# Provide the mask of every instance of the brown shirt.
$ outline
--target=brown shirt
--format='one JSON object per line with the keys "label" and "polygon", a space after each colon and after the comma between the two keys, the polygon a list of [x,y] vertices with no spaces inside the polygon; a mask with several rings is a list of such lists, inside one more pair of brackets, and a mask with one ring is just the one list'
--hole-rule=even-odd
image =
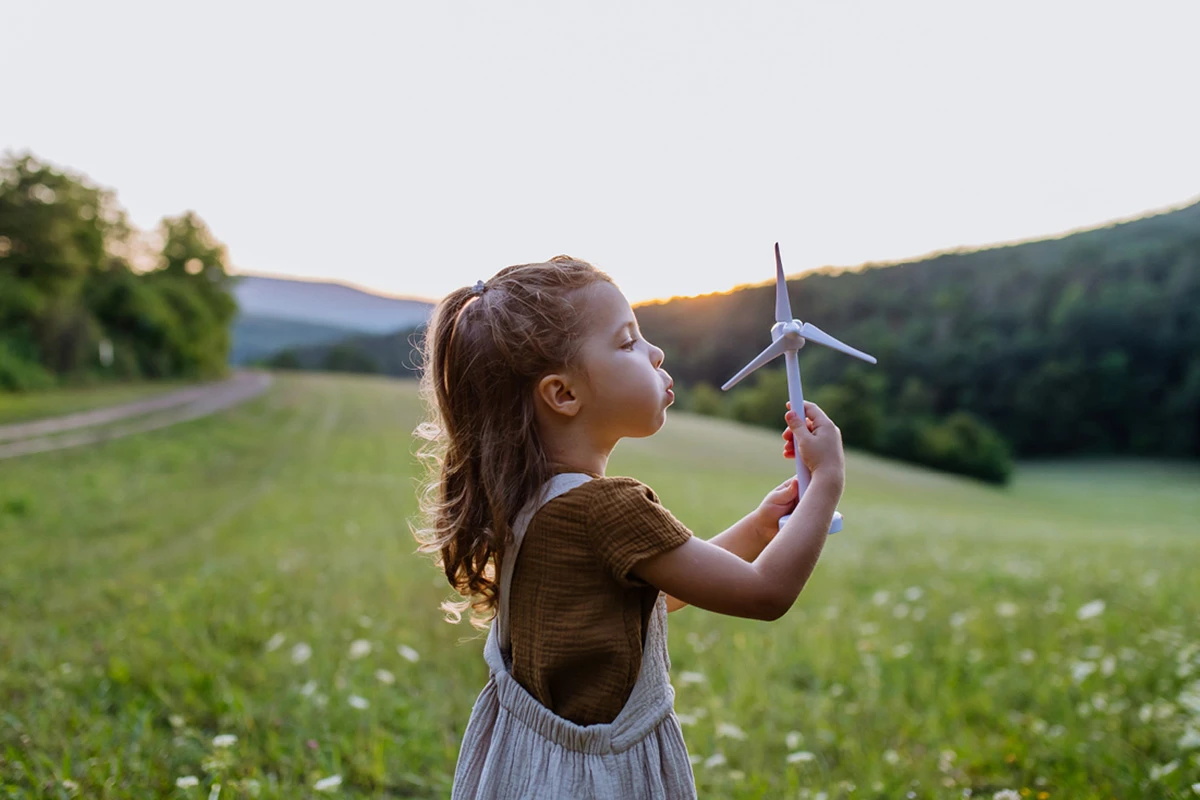
{"label": "brown shirt", "polygon": [[509,606],[513,676],[532,696],[557,715],[582,725],[612,722],[626,702],[638,677],[647,625],[660,591],[629,572],[640,561],[682,545],[693,534],[662,505],[651,489],[633,478],[595,476],[592,480],[546,503],[534,516],[526,532],[513,573]]}

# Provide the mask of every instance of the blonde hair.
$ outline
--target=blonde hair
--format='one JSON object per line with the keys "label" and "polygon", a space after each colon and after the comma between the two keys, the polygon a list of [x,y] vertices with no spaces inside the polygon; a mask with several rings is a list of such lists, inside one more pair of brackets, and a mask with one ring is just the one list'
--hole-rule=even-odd
{"label": "blonde hair", "polygon": [[586,262],[560,254],[546,262],[505,267],[486,283],[481,293],[471,286],[446,295],[435,310],[425,336],[421,390],[428,416],[414,432],[423,442],[417,453],[427,468],[419,491],[421,519],[413,531],[421,552],[432,552],[461,601],[448,600],[442,604],[449,622],[460,622],[464,610],[473,608],[472,625],[485,628],[497,609],[497,574],[516,514],[552,475],[552,467],[540,441],[535,418],[535,385],[545,373],[575,365],[584,328],[583,314],[570,295],[578,290],[612,278]]}

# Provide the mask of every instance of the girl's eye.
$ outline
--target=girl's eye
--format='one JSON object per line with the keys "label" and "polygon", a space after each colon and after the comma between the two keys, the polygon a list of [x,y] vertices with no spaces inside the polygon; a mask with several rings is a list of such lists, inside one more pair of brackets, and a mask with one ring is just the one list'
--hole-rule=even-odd
{"label": "girl's eye", "polygon": [[622,349],[629,349],[631,350],[638,340],[636,338],[629,341],[622,345]]}

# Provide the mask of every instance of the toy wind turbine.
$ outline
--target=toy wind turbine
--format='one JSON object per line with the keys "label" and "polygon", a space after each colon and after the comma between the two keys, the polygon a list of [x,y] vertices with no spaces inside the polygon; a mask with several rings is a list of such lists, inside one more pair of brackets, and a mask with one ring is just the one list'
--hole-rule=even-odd
{"label": "toy wind turbine", "polygon": [[[809,340],[856,357],[873,364],[877,363],[875,358],[843,343],[810,323],[793,318],[778,244],[776,242],[775,251],[777,269],[775,325],[770,329],[773,343],[722,386],[722,391],[727,391],[755,370],[782,354],[785,358],[791,408],[804,418],[804,403],[798,357],[798,352]],[[803,497],[812,476],[801,459],[798,447],[795,460],[799,497]],[[842,529],[842,515],[835,510],[828,533],[836,533]],[[780,519],[781,528],[791,514]]]}

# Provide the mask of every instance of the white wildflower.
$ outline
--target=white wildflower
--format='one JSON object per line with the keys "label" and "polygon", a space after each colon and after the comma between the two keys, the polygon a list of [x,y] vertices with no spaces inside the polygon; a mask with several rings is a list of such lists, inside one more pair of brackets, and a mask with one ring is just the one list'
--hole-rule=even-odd
{"label": "white wildflower", "polygon": [[1191,784],[1191,788],[1194,794],[1200,795],[1200,782]]}
{"label": "white wildflower", "polygon": [[199,780],[195,775],[180,776],[176,779],[175,784],[178,788],[183,789],[193,788],[199,786]]}
{"label": "white wildflower", "polygon": [[903,619],[908,617],[910,613],[910,608],[908,604],[904,603],[898,603],[893,609],[893,616],[898,619]]}
{"label": "white wildflower", "polygon": [[276,650],[285,643],[286,637],[282,632],[277,632],[265,643],[265,652],[272,652]]}
{"label": "white wildflower", "polygon": [[1114,656],[1110,655],[1105,655],[1101,661],[1100,670],[1102,676],[1109,677],[1114,674],[1116,666],[1116,660]]}
{"label": "white wildflower", "polygon": [[954,612],[949,618],[950,627],[958,628],[963,626],[969,620],[969,615],[964,612]]}
{"label": "white wildflower", "polygon": [[1195,715],[1200,715],[1200,681],[1195,681],[1187,686],[1180,694],[1177,699],[1179,704],[1190,710]]}
{"label": "white wildflower", "polygon": [[700,672],[690,671],[680,672],[679,681],[681,685],[688,685],[702,683],[706,681],[706,676]]}
{"label": "white wildflower", "polygon": [[787,763],[791,764],[800,763],[805,763],[814,761],[816,757],[812,752],[806,751],[796,751],[788,754],[786,758]]}
{"label": "white wildflower", "polygon": [[913,610],[911,618],[915,621],[919,622],[923,620],[926,616],[926,609],[923,607],[917,607]]}
{"label": "white wildflower", "polygon": [[719,737],[726,737],[741,740],[745,740],[747,736],[745,732],[733,723],[718,723],[715,734]]}
{"label": "white wildflower", "polygon": [[683,713],[678,713],[677,718],[681,726],[688,726],[693,725],[698,721],[695,715]]}
{"label": "white wildflower", "polygon": [[212,746],[218,748],[225,748],[230,747],[237,742],[238,737],[234,734],[221,734],[214,737],[212,741]]}
{"label": "white wildflower", "polygon": [[890,765],[897,765],[901,760],[900,755],[895,750],[889,749],[883,753],[883,760]]}
{"label": "white wildflower", "polygon": [[374,674],[378,681],[386,685],[391,685],[395,683],[395,678],[392,672],[385,669],[377,669]]}
{"label": "white wildflower", "polygon": [[1200,747],[1200,730],[1188,724],[1184,733],[1178,742],[1178,747],[1182,750],[1188,750]]}
{"label": "white wildflower", "polygon": [[1019,606],[1015,603],[1008,601],[1007,601],[996,604],[995,611],[998,616],[1006,618],[1010,618],[1016,616],[1019,611]]}
{"label": "white wildflower", "polygon": [[1036,660],[1036,655],[1034,651],[1030,649],[1024,649],[1018,653],[1018,661],[1023,664],[1031,664]]}
{"label": "white wildflower", "polygon": [[888,601],[891,595],[886,591],[881,590],[875,592],[872,598],[872,602],[877,606],[884,606]]}
{"label": "white wildflower", "polygon": [[1150,772],[1150,776],[1151,780],[1157,781],[1166,776],[1172,773],[1178,768],[1179,764],[1178,760],[1174,760],[1168,763],[1151,767]]}
{"label": "white wildflower", "polygon": [[373,625],[373,621],[370,617],[365,615],[361,615],[358,620],[359,625],[363,627],[370,627]]}
{"label": "white wildflower", "polygon": [[993,800],[1022,800],[1021,795],[1015,790],[1009,789],[1005,789],[995,792],[993,795]]}
{"label": "white wildflower", "polygon": [[1098,616],[1105,611],[1106,606],[1103,600],[1094,600],[1080,607],[1075,614],[1080,621],[1091,619]]}
{"label": "white wildflower", "polygon": [[329,792],[337,790],[342,783],[342,779],[340,775],[333,775],[316,781],[313,786],[314,790],[321,792]]}
{"label": "white wildflower", "polygon": [[301,664],[310,659],[313,653],[311,646],[304,642],[300,642],[293,646],[291,653],[291,659],[294,664]]}
{"label": "white wildflower", "polygon": [[1071,664],[1072,679],[1076,684],[1081,683],[1096,671],[1096,663],[1087,661],[1076,661]]}
{"label": "white wildflower", "polygon": [[912,586],[905,590],[904,595],[907,600],[911,602],[915,602],[923,596],[923,590],[917,586]]}
{"label": "white wildflower", "polygon": [[403,658],[412,663],[416,663],[420,657],[418,651],[407,645],[402,644],[397,647],[398,654]]}
{"label": "white wildflower", "polygon": [[169,724],[174,728],[182,728],[186,723],[186,719],[181,715],[177,714],[173,714],[168,717]]}
{"label": "white wildflower", "polygon": [[867,622],[859,625],[859,632],[861,636],[867,637],[872,636],[878,633],[880,627],[875,623],[871,622]]}
{"label": "white wildflower", "polygon": [[703,761],[703,757],[698,754],[693,753],[689,755],[689,761],[693,766],[698,764]]}
{"label": "white wildflower", "polygon": [[369,640],[362,639],[356,639],[351,644],[349,650],[349,657],[354,660],[362,658],[370,654],[372,650],[372,646]]}
{"label": "white wildflower", "polygon": [[316,692],[317,684],[315,680],[310,680],[301,687],[299,691],[302,696],[311,697]]}
{"label": "white wildflower", "polygon": [[891,653],[894,658],[899,659],[905,658],[912,653],[913,647],[910,643],[904,642],[893,647]]}
{"label": "white wildflower", "polygon": [[717,752],[707,758],[703,763],[706,768],[712,768],[724,765],[727,763],[726,757],[721,752]]}
{"label": "white wildflower", "polygon": [[803,735],[797,731],[789,731],[785,737],[785,743],[788,750],[795,750],[800,746],[803,741]]}
{"label": "white wildflower", "polygon": [[369,701],[362,697],[357,695],[350,695],[347,700],[350,706],[359,710],[365,710],[370,706]]}

